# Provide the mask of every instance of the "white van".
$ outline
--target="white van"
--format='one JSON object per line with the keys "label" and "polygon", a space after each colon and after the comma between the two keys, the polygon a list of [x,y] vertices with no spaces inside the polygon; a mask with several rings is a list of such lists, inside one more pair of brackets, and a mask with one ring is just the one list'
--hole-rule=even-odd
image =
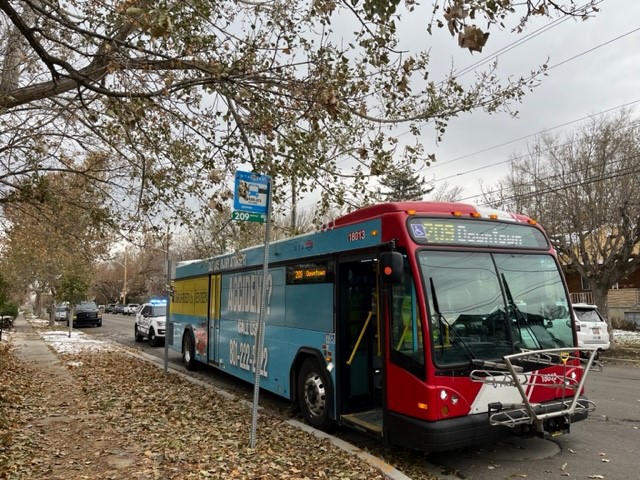
{"label": "white van", "polygon": [[596,305],[592,305],[584,303],[576,303],[572,305],[576,316],[576,327],[579,347],[597,347],[599,351],[607,350],[610,346],[610,337],[606,321],[599,311]]}

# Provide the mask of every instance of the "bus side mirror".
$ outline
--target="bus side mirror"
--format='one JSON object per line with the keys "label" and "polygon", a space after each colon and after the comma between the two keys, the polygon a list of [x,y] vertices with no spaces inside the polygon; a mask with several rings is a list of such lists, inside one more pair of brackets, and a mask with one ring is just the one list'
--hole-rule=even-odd
{"label": "bus side mirror", "polygon": [[402,254],[398,252],[384,252],[380,255],[379,262],[379,266],[382,280],[386,283],[401,283],[403,279],[404,260]]}

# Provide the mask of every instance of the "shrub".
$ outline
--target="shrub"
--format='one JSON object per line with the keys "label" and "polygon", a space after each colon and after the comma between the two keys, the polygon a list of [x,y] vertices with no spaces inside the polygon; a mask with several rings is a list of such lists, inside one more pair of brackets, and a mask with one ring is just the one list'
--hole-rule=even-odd
{"label": "shrub", "polygon": [[16,304],[12,303],[5,303],[1,305],[0,306],[0,316],[6,316],[8,315],[13,317],[17,317],[18,313],[18,307]]}
{"label": "shrub", "polygon": [[611,319],[612,325],[614,329],[624,330],[629,331],[634,331],[638,328],[638,324],[631,320],[623,318],[616,317]]}

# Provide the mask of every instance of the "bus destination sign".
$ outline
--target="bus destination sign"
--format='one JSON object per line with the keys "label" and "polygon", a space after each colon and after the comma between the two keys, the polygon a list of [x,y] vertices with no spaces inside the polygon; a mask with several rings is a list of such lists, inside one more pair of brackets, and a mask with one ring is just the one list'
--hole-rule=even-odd
{"label": "bus destination sign", "polygon": [[409,223],[410,233],[417,244],[468,245],[498,247],[513,247],[548,249],[549,245],[545,237],[540,230],[532,226],[520,224],[497,222],[482,220],[454,219],[424,218],[412,218]]}

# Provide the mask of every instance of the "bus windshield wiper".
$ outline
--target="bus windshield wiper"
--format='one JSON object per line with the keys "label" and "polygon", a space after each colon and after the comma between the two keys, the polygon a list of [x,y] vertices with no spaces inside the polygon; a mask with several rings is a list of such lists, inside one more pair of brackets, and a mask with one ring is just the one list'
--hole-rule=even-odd
{"label": "bus windshield wiper", "polygon": [[531,336],[536,342],[538,344],[538,348],[542,348],[539,340],[529,325],[528,321],[524,315],[515,302],[510,289],[509,285],[507,281],[504,273],[501,273],[501,276],[504,287],[505,293],[510,306],[512,307],[514,319],[518,328],[518,334],[520,338],[520,341],[523,341],[522,334],[522,329],[523,327],[528,331]]}
{"label": "bus windshield wiper", "polygon": [[445,324],[448,331],[452,331],[454,337],[458,340],[458,344],[462,347],[461,349],[472,363],[476,358],[471,350],[464,341],[455,328],[451,325],[440,311],[436,291],[432,277],[429,278],[434,309],[437,317],[440,330],[440,341],[441,347],[444,347],[444,337],[443,332]]}

